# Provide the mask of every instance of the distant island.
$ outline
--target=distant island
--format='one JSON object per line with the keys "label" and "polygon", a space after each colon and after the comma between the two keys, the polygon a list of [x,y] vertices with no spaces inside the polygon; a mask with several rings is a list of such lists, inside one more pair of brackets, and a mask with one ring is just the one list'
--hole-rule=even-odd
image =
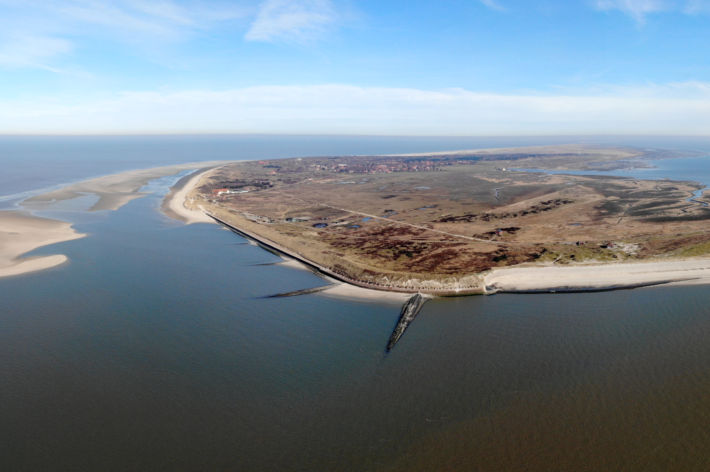
{"label": "distant island", "polygon": [[699,191],[704,186],[694,182],[641,180],[580,172],[649,166],[652,159],[680,157],[672,151],[570,145],[401,155],[314,157],[228,163],[188,176],[173,191],[163,208],[172,215],[205,222],[205,215],[279,253],[295,258],[324,274],[347,283],[370,289],[446,296],[511,291],[587,290],[617,288],[673,282],[710,282],[709,263],[699,256],[710,255],[709,207]]}

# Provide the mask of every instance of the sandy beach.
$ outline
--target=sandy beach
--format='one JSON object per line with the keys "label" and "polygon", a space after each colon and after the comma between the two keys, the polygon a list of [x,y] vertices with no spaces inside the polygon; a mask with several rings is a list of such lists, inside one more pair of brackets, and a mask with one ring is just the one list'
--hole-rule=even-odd
{"label": "sandy beach", "polygon": [[185,177],[174,186],[165,198],[163,202],[162,209],[165,214],[175,219],[181,220],[187,224],[198,223],[214,223],[214,221],[198,208],[194,208],[191,202],[190,193],[198,184],[204,173],[213,167],[207,167]]}
{"label": "sandy beach", "polygon": [[399,303],[400,304],[405,302],[412,296],[410,294],[395,292],[389,292],[369,289],[336,281],[332,286],[318,293],[326,296],[340,298],[355,300],[379,300],[387,302]]}
{"label": "sandy beach", "polygon": [[485,277],[486,293],[507,292],[551,292],[607,290],[665,284],[710,284],[710,258],[695,258],[693,259],[623,263],[615,263],[595,265],[561,266],[531,266],[494,269]]}
{"label": "sandy beach", "polygon": [[[485,293],[510,292],[555,292],[617,289],[662,284],[710,284],[710,257],[693,259],[587,265],[551,266],[530,265],[493,269],[484,277]],[[116,210],[130,201],[143,195],[139,190],[151,180],[190,169],[197,171],[181,179],[164,199],[162,210],[166,215],[188,223],[214,223],[212,219],[193,203],[190,194],[198,185],[204,173],[223,162],[203,162],[130,171],[96,178],[70,185],[61,189],[30,198],[23,203],[29,208],[49,206],[54,202],[71,199],[87,194],[97,194],[98,200],[90,210]],[[14,211],[1,211],[0,216],[0,277],[20,274],[44,269],[64,263],[68,259],[63,254],[20,259],[21,255],[38,247],[83,237],[72,228],[70,223],[37,217]],[[386,292],[339,283],[324,291],[325,295],[353,298],[381,298]],[[288,258],[283,264],[303,268],[303,264]],[[406,299],[406,294],[391,292],[395,299]]]}
{"label": "sandy beach", "polygon": [[67,222],[37,217],[24,213],[13,211],[0,211],[0,264],[0,277],[18,275],[50,268],[67,262],[67,257],[61,254],[23,258],[19,256],[40,247],[84,237],[85,235],[77,232]]}

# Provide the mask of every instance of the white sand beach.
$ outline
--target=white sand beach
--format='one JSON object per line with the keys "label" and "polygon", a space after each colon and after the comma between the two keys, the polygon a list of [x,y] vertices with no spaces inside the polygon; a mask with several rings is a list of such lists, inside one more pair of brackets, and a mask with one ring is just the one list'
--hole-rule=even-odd
{"label": "white sand beach", "polygon": [[336,281],[331,287],[319,292],[319,294],[332,297],[349,299],[354,300],[382,301],[402,304],[413,295],[412,294],[374,290]]}
{"label": "white sand beach", "polygon": [[505,292],[568,291],[600,290],[662,284],[710,284],[710,258],[693,258],[693,259],[589,265],[553,266],[530,266],[493,269],[485,278],[486,293]]}
{"label": "white sand beach", "polygon": [[198,223],[214,223],[213,219],[209,217],[202,211],[191,204],[189,194],[198,184],[203,175],[208,169],[191,174],[189,179],[181,187],[175,186],[166,197],[162,208],[164,213],[169,216],[182,221],[187,224]]}
{"label": "white sand beach", "polygon": [[75,231],[69,223],[61,221],[38,217],[15,211],[0,211],[0,277],[18,275],[50,268],[67,262],[67,257],[61,254],[23,258],[19,256],[40,247],[84,237],[85,235]]}

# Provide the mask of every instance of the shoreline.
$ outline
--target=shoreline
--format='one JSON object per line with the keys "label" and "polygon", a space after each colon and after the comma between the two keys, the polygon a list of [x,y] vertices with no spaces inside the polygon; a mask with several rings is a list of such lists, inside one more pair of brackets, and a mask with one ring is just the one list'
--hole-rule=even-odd
{"label": "shoreline", "polygon": [[311,270],[321,275],[351,286],[376,292],[390,293],[411,294],[420,293],[435,296],[450,296],[479,295],[484,293],[482,287],[471,290],[459,289],[449,287],[442,289],[422,289],[416,290],[403,287],[395,287],[370,283],[353,279],[345,275],[337,273],[326,267],[320,265],[266,238],[256,234],[250,231],[239,228],[208,212],[204,213],[218,223],[226,227],[237,234],[249,240],[253,240],[258,245],[266,250],[295,260],[306,266]]}
{"label": "shoreline", "polygon": [[550,266],[534,264],[495,268],[479,273],[483,284],[475,289],[452,285],[435,288],[397,286],[361,281],[333,271],[265,237],[226,221],[201,207],[204,215],[196,221],[191,221],[199,211],[184,206],[190,192],[194,190],[203,174],[214,167],[210,167],[186,176],[181,188],[171,190],[171,194],[163,205],[181,216],[181,220],[188,222],[204,221],[205,217],[224,226],[269,251],[285,257],[326,278],[365,292],[386,293],[402,295],[419,293],[442,297],[503,293],[536,293],[608,291],[662,285],[710,284],[710,256],[693,258],[664,260],[654,259],[643,261]]}
{"label": "shoreline", "polygon": [[184,222],[185,224],[202,223],[214,223],[214,220],[209,217],[204,211],[200,210],[191,209],[186,206],[190,194],[197,186],[200,180],[204,174],[216,166],[209,166],[200,169],[180,179],[170,190],[163,200],[161,206],[161,210],[166,216]]}
{"label": "shoreline", "polygon": [[224,161],[206,161],[131,170],[95,177],[61,186],[25,192],[26,198],[14,205],[17,209],[0,209],[0,278],[27,274],[59,266],[68,262],[69,258],[62,254],[22,257],[25,254],[41,247],[81,238],[88,236],[73,229],[72,223],[33,215],[33,210],[42,210],[50,207],[56,203],[70,200],[90,194],[96,195],[98,200],[88,211],[115,211],[127,203],[145,195],[140,191],[149,181],[191,169],[197,169],[220,165]]}
{"label": "shoreline", "polygon": [[63,186],[51,191],[34,195],[22,201],[20,205],[26,209],[43,208],[58,202],[70,200],[89,194],[97,195],[98,201],[87,211],[117,210],[134,199],[140,198],[145,195],[141,190],[147,183],[155,179],[174,175],[186,170],[197,169],[224,164],[224,161],[206,161],[147,168],[135,169],[96,177]]}
{"label": "shoreline", "polygon": [[420,293],[433,296],[445,297],[481,295],[493,295],[497,293],[564,293],[610,291],[665,285],[687,285],[710,284],[710,257],[668,260],[664,261],[655,260],[591,265],[586,264],[562,266],[531,265],[496,268],[483,273],[483,287],[479,290],[458,290],[454,287],[449,287],[439,290],[410,290],[402,288],[378,286],[355,280],[333,272],[267,239],[248,231],[241,229],[214,216],[209,215],[217,222],[243,237],[254,241],[264,249],[295,260],[322,276],[335,280],[344,285],[365,291],[398,294],[411,294]]}
{"label": "shoreline", "polygon": [[689,285],[710,284],[710,256],[697,258],[609,263],[610,264],[555,266],[535,265],[506,267],[492,270],[484,277],[486,294],[505,293],[561,293],[607,291],[663,285]]}
{"label": "shoreline", "polygon": [[[563,266],[529,265],[495,268],[481,273],[482,283],[480,287],[473,289],[464,289],[454,286],[446,286],[440,289],[411,288],[391,286],[360,281],[335,272],[312,261],[297,253],[253,232],[237,226],[203,210],[213,220],[267,250],[294,260],[322,276],[356,288],[383,293],[412,294],[419,293],[442,297],[482,295],[489,295],[497,293],[538,293],[607,291],[660,285],[699,284],[710,284],[710,258],[679,259],[662,261],[656,260],[602,264],[586,264]],[[201,173],[191,179],[183,189],[182,198],[186,198],[188,192],[194,188]],[[172,205],[178,196],[176,192]]]}

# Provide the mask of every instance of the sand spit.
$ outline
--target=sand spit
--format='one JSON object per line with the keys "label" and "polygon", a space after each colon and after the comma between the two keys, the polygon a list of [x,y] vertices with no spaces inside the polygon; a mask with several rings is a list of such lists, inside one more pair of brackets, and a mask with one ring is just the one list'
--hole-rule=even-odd
{"label": "sand spit", "polygon": [[41,207],[60,201],[68,200],[89,194],[95,194],[100,198],[88,211],[116,210],[132,200],[144,196],[139,190],[150,181],[159,178],[176,174],[185,170],[202,168],[222,164],[221,161],[183,164],[130,171],[99,177],[72,184],[57,190],[34,196],[24,201],[22,205],[28,208]]}
{"label": "sand spit", "polygon": [[198,184],[204,173],[211,169],[214,165],[199,170],[181,179],[171,190],[165,198],[162,205],[162,211],[169,217],[185,222],[186,224],[199,223],[215,223],[213,219],[207,216],[204,211],[197,207],[192,203],[192,199],[189,195]]}
{"label": "sand spit", "polygon": [[694,259],[591,265],[565,266],[534,266],[493,269],[485,278],[486,293],[507,292],[529,293],[534,292],[562,292],[610,290],[664,284],[710,284],[710,258],[698,258]]}
{"label": "sand spit", "polygon": [[61,242],[82,238],[84,234],[78,233],[66,222],[32,216],[28,214],[14,211],[0,211],[0,277],[12,276],[47,269],[65,263],[68,257],[60,254],[55,255],[20,258],[21,255],[40,247]]}

